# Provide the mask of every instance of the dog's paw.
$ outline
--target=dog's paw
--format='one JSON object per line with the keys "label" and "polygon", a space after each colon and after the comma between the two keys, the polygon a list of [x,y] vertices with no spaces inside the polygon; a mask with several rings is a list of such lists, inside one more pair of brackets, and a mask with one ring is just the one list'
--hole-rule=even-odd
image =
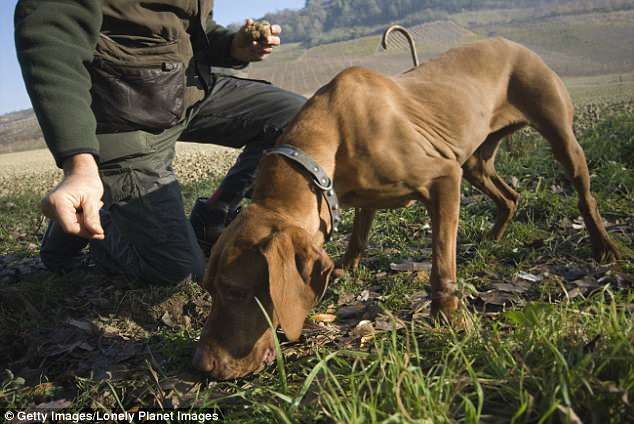
{"label": "dog's paw", "polygon": [[612,263],[617,261],[621,259],[621,255],[618,249],[612,241],[609,241],[603,246],[599,249],[595,249],[593,252],[593,255],[596,260],[601,263]]}
{"label": "dog's paw", "polygon": [[355,258],[351,259],[347,257],[337,263],[335,269],[333,273],[334,278],[341,278],[345,276],[353,273],[359,266],[360,262],[360,258]]}
{"label": "dog's paw", "polygon": [[460,301],[457,296],[444,296],[440,298],[436,298],[432,300],[431,309],[431,315],[433,318],[442,320],[446,322],[450,322],[452,318],[460,308]]}

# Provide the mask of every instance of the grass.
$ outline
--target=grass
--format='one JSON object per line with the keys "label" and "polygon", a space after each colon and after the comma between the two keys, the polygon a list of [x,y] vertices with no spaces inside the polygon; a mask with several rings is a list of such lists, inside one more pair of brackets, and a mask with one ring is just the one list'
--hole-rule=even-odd
{"label": "grass", "polygon": [[[30,274],[17,282],[0,283],[0,361],[6,369],[0,377],[0,407],[23,409],[54,401],[72,411],[86,407],[116,411],[138,406],[211,408],[233,422],[339,422],[343,423],[458,422],[575,422],[620,423],[634,420],[634,267],[632,251],[634,232],[634,114],[628,104],[606,106],[581,115],[579,137],[591,165],[593,188],[613,236],[626,256],[618,266],[599,266],[592,261],[586,231],[577,227],[576,198],[543,141],[531,132],[523,132],[500,152],[497,168],[507,181],[514,181],[522,197],[516,218],[502,241],[496,243],[485,238],[495,213],[494,206],[465,183],[459,231],[458,269],[467,325],[459,331],[429,320],[429,287],[425,273],[391,272],[390,263],[429,260],[430,236],[428,213],[420,206],[379,213],[361,269],[333,284],[314,314],[330,311],[345,297],[369,295],[380,311],[374,335],[354,337],[349,327],[311,325],[299,343],[288,344],[281,335],[277,364],[258,375],[232,382],[213,382],[189,371],[189,361],[212,299],[198,285],[186,284],[176,287],[143,287],[86,270],[60,277],[44,273]],[[15,193],[0,197],[0,255],[27,258],[37,255],[36,243],[44,228],[35,209],[41,193],[22,190],[16,182]],[[342,232],[326,247],[334,258],[342,256],[353,215],[347,211]],[[519,294],[504,294],[494,287],[502,282],[521,288],[520,271],[542,278]],[[208,194],[217,181],[186,183],[183,192],[188,205],[199,195]],[[576,279],[592,283],[582,291],[565,273],[578,272]]]}
{"label": "grass", "polygon": [[564,81],[570,92],[573,99],[577,105],[604,103],[609,104],[621,101],[628,101],[634,98],[634,73],[628,72],[629,73],[580,77],[573,77],[565,78]]}
{"label": "grass", "polygon": [[403,332],[393,331],[377,341],[370,352],[365,355],[337,354],[331,359],[320,385],[325,409],[335,422],[358,423],[384,421],[454,422],[458,421],[473,422],[492,420],[499,422],[521,422],[544,421],[561,411],[575,410],[580,416],[597,418],[627,416],[626,406],[618,399],[634,389],[634,366],[628,359],[633,354],[631,338],[633,328],[630,314],[618,306],[622,302],[631,302],[632,297],[616,299],[607,291],[603,291],[584,302],[554,305],[536,302],[523,309],[504,313],[494,321],[471,315],[474,327],[463,334],[427,323],[415,323]]}

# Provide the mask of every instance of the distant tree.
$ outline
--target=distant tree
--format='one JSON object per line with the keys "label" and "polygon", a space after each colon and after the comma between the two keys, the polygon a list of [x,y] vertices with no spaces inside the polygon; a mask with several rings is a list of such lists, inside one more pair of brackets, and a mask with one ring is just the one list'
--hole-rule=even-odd
{"label": "distant tree", "polygon": [[[447,14],[468,10],[476,10],[490,8],[526,8],[541,9],[548,7],[555,14],[565,14],[598,9],[605,10],[617,10],[625,8],[634,8],[634,0],[306,0],[305,7],[298,11],[285,10],[272,14],[267,14],[264,18],[270,21],[282,24],[284,28],[284,41],[297,41],[312,45],[319,43],[323,39],[333,40],[364,33],[380,25],[392,22],[406,21],[410,24],[417,24],[440,18]],[[323,35],[329,32],[337,33],[336,37]]]}

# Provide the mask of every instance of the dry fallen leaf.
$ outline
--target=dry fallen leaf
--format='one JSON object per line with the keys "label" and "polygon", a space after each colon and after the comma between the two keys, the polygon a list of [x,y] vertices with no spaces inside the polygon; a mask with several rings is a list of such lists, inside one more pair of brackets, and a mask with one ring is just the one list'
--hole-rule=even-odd
{"label": "dry fallen leaf", "polygon": [[338,300],[336,304],[340,306],[344,305],[349,304],[353,302],[355,298],[354,294],[350,293],[345,293],[341,295],[340,295]]}
{"label": "dry fallen leaf", "polygon": [[379,331],[391,331],[394,326],[397,331],[398,330],[406,327],[403,321],[399,319],[391,317],[387,315],[382,314],[377,316],[375,322],[375,329]]}
{"label": "dry fallen leaf", "polygon": [[589,276],[586,276],[585,278],[573,281],[570,284],[580,288],[583,289],[594,289],[599,288],[602,286],[595,279]]}
{"label": "dry fallen leaf", "polygon": [[582,269],[574,267],[568,267],[561,272],[560,273],[563,278],[568,281],[572,281],[580,279],[588,274],[588,272]]}
{"label": "dry fallen leaf", "polygon": [[432,266],[431,262],[420,262],[406,261],[399,264],[391,263],[389,268],[393,271],[400,272],[416,272],[420,271],[431,272],[431,268]]}
{"label": "dry fallen leaf", "polygon": [[521,271],[517,274],[518,278],[535,283],[539,282],[543,280],[543,276],[540,276],[533,274]]}
{"label": "dry fallen leaf", "polygon": [[490,285],[496,290],[503,291],[501,292],[516,293],[521,294],[526,292],[529,289],[523,285],[519,285],[507,283],[494,283]]}
{"label": "dry fallen leaf", "polygon": [[371,321],[367,320],[362,320],[362,321],[358,323],[356,327],[352,330],[352,335],[359,337],[367,336],[371,335],[375,333],[375,330]]}
{"label": "dry fallen leaf", "polygon": [[379,308],[375,302],[369,301],[370,302],[360,303],[340,308],[336,313],[337,321],[342,322],[348,325],[352,325],[364,320],[374,320],[378,314]]}
{"label": "dry fallen leaf", "polygon": [[336,315],[330,314],[316,314],[314,317],[314,321],[318,322],[329,323],[335,322],[337,318]]}
{"label": "dry fallen leaf", "polygon": [[178,324],[173,321],[169,313],[170,312],[165,312],[161,318],[161,321],[166,325],[171,328],[175,328],[178,327]]}
{"label": "dry fallen leaf", "polygon": [[494,290],[491,290],[486,292],[480,293],[479,298],[486,304],[499,306],[503,306],[507,304],[511,303],[514,298],[512,294]]}
{"label": "dry fallen leaf", "polygon": [[80,329],[87,332],[92,332],[94,327],[93,326],[90,322],[71,319],[67,319],[66,323],[72,326]]}
{"label": "dry fallen leaf", "polygon": [[576,287],[571,290],[568,291],[568,297],[569,299],[573,299],[583,295],[583,290],[578,287]]}
{"label": "dry fallen leaf", "polygon": [[364,290],[357,296],[356,300],[360,302],[364,302],[369,300],[370,296],[370,291],[368,290]]}

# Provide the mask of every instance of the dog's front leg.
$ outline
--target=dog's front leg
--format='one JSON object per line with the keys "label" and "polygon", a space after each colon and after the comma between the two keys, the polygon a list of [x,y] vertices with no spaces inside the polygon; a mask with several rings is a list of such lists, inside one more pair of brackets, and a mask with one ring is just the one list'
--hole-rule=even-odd
{"label": "dog's front leg", "polygon": [[359,267],[361,256],[367,247],[369,234],[374,217],[376,213],[376,209],[361,208],[355,210],[355,215],[351,237],[347,249],[340,266],[345,271],[352,271]]}
{"label": "dog's front leg", "polygon": [[432,268],[430,277],[432,289],[432,304],[431,311],[433,316],[443,315],[449,319],[454,311],[458,309],[459,301],[456,295],[457,286],[456,267],[457,232],[458,228],[462,171],[459,165],[455,162],[446,164],[440,169],[444,172],[439,176],[431,180],[428,192],[427,206],[432,220]]}

